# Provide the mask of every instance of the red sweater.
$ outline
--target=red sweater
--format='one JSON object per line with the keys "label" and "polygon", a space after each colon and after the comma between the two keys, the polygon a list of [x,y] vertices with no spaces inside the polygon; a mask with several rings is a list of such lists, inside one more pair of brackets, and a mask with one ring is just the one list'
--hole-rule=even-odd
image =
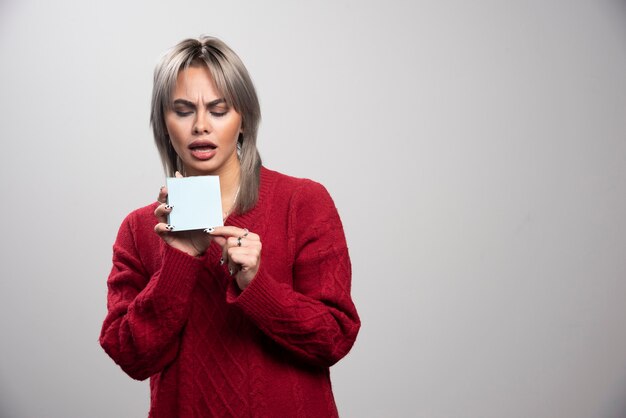
{"label": "red sweater", "polygon": [[151,397],[150,418],[221,417],[261,417],[265,418],[306,417],[322,418],[338,416],[329,377],[329,367],[347,354],[354,342],[360,326],[360,321],[350,295],[351,267],[342,225],[331,197],[323,186],[309,180],[293,178],[262,168],[258,204],[244,215],[230,214],[225,224],[248,229],[260,235],[263,247],[259,272],[245,291],[241,291],[223,266],[218,265],[222,250],[213,242],[202,258],[194,258],[165,244],[154,232],[156,203],[133,212],[123,221],[113,248],[113,267],[108,280],[108,311],[100,337],[101,346],[129,376],[142,380],[150,377]]}

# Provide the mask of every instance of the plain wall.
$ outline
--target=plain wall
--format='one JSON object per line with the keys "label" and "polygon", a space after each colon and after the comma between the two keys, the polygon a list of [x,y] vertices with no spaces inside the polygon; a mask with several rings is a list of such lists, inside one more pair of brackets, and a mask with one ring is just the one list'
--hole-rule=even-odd
{"label": "plain wall", "polygon": [[147,382],[133,382],[105,355],[97,340],[106,309],[106,280],[111,264],[111,246],[121,220],[130,210],[154,201],[164,177],[148,124],[152,71],[160,54],[183,38],[206,33],[221,37],[240,54],[256,83],[264,115],[258,142],[265,164],[272,169],[322,182],[330,191],[342,216],[353,261],[353,295],[364,324],[353,351],[331,370],[338,406],[342,417],[511,418],[616,418],[626,416],[626,3],[618,0],[502,1],[222,1],[63,1],[7,0],[0,2],[0,155],[2,234],[0,273],[0,417],[146,417],[149,403]]}

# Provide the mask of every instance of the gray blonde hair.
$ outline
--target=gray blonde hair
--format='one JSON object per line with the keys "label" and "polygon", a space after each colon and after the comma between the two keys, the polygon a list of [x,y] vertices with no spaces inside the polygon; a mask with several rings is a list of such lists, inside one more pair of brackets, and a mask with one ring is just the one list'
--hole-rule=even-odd
{"label": "gray blonde hair", "polygon": [[206,65],[218,90],[223,94],[227,104],[232,107],[242,116],[242,132],[237,140],[240,147],[240,189],[233,209],[239,213],[244,213],[252,209],[258,200],[261,160],[256,144],[257,132],[261,117],[259,101],[252,81],[242,61],[225,43],[214,37],[202,36],[197,39],[186,39],[167,51],[155,68],[154,75],[150,122],[153,130],[154,137],[166,174],[173,177],[176,170],[184,174],[184,168],[180,159],[171,145],[165,123],[165,113],[171,106],[171,97],[179,72],[193,65]]}

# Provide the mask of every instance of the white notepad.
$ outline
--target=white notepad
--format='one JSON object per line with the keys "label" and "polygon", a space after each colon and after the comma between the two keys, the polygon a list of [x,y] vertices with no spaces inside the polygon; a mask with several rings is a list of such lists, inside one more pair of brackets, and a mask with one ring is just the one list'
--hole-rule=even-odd
{"label": "white notepad", "polygon": [[168,204],[174,207],[168,218],[168,223],[174,227],[173,232],[180,231],[204,229],[211,227],[223,226],[221,198],[219,176],[193,176],[189,177],[179,178],[167,177],[166,182],[168,193]]}

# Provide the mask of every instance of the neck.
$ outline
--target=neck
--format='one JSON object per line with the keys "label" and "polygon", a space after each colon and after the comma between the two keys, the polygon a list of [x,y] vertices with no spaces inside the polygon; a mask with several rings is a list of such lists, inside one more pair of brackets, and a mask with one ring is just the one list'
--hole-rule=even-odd
{"label": "neck", "polygon": [[222,196],[234,195],[239,187],[239,182],[240,172],[239,168],[235,171],[231,171],[226,173],[222,173],[219,175],[220,187]]}

